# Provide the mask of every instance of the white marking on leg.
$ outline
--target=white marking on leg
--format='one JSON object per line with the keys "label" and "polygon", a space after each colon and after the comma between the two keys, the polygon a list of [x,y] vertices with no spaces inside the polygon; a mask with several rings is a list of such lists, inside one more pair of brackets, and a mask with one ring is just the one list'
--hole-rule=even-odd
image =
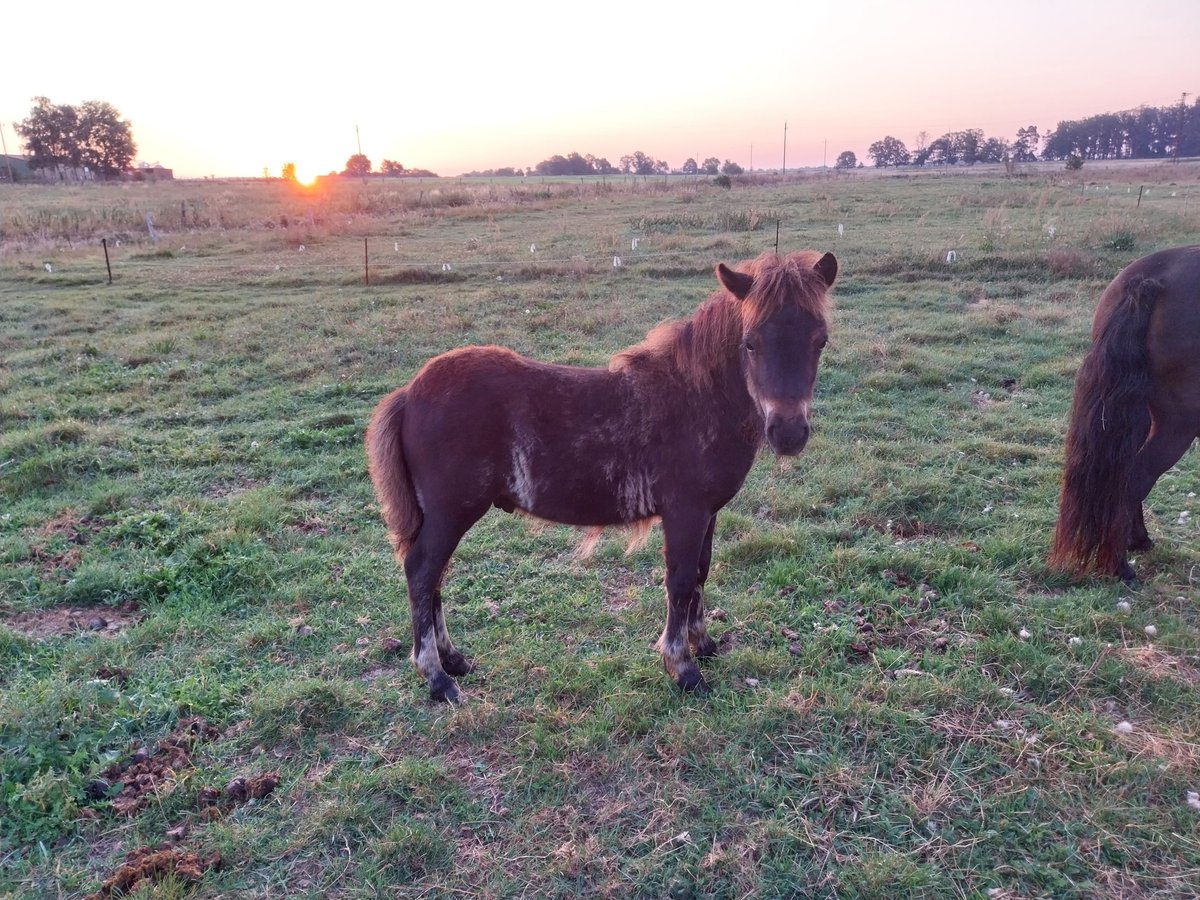
{"label": "white marking on leg", "polygon": [[435,623],[437,646],[441,653],[446,654],[453,652],[455,649],[447,630],[443,611],[439,608],[436,614]]}
{"label": "white marking on leg", "polygon": [[418,671],[426,680],[430,680],[436,675],[443,672],[437,645],[437,627],[429,627],[422,636],[420,650],[414,647],[413,656],[413,662]]}

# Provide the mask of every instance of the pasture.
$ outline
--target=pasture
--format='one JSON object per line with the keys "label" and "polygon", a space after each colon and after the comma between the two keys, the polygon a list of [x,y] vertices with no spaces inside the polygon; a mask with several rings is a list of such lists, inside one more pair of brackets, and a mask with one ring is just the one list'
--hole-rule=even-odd
{"label": "pasture", "polygon": [[[129,896],[1186,897],[1200,885],[1200,699],[1200,459],[1194,447],[1149,495],[1146,521],[1157,547],[1134,560],[1143,582],[1074,581],[1047,568],[1071,389],[1099,293],[1122,265],[1156,248],[1200,242],[1200,164],[1037,169],[1012,180],[994,172],[741,179],[728,190],[701,180],[343,182],[309,190],[275,181],[0,189],[0,896]],[[466,703],[435,706],[411,663],[408,602],[367,477],[362,437],[374,405],[436,352],[488,342],[557,362],[598,366],[664,319],[688,315],[717,285],[712,269],[774,248],[834,251],[841,267],[805,454],[783,466],[764,450],[740,493],[718,518],[707,604],[722,654],[701,664],[711,695],[680,695],[653,647],[663,621],[661,532],[629,556],[620,534],[608,535],[590,560],[575,556],[579,533],[492,511],[467,535],[450,565],[445,602],[455,640],[479,667],[459,680]]]}

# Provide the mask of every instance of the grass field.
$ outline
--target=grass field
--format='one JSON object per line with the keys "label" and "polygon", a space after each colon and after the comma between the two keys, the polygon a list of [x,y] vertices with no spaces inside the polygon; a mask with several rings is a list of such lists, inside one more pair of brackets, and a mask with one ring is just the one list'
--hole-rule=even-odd
{"label": "grass field", "polygon": [[[1149,496],[1147,520],[1157,548],[1135,560],[1143,583],[1075,582],[1046,568],[1071,389],[1099,292],[1123,264],[1157,248],[1200,241],[1200,163],[1040,171],[1015,180],[984,173],[743,180],[728,191],[702,180],[347,183],[306,191],[275,182],[9,188],[0,192],[0,896],[129,896],[1188,897],[1200,890],[1200,746],[1200,461],[1194,447]],[[708,602],[726,653],[703,665],[712,695],[681,697],[651,646],[663,624],[661,536],[628,557],[618,535],[580,562],[575,531],[491,513],[465,538],[446,580],[447,622],[459,645],[479,662],[461,707],[433,706],[410,663],[407,600],[367,479],[361,437],[374,404],[433,354],[468,343],[497,343],[553,361],[599,365],[664,319],[688,314],[716,285],[711,269],[775,247],[833,250],[841,262],[832,340],[823,361],[808,451],[786,468],[765,453],[719,521]]]}

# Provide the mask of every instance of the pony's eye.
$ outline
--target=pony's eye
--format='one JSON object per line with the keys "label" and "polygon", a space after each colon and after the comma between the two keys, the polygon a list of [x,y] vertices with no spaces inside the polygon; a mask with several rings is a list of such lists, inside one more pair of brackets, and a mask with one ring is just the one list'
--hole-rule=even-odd
{"label": "pony's eye", "polygon": [[817,349],[823,349],[827,346],[828,342],[828,338],[822,338],[817,345]]}
{"label": "pony's eye", "polygon": [[755,342],[750,339],[745,339],[743,345],[747,352],[752,353],[756,352],[757,346]]}

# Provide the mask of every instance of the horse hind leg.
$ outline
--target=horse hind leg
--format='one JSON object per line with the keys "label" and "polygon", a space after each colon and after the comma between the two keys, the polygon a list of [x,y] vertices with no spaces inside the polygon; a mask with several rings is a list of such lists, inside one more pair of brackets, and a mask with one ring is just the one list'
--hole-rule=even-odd
{"label": "horse hind leg", "polygon": [[458,528],[439,522],[427,515],[420,531],[410,547],[405,560],[413,633],[412,661],[418,672],[429,684],[431,698],[436,701],[457,702],[462,698],[452,674],[465,674],[471,666],[451,643],[445,624],[441,601],[440,584],[447,564],[466,528]]}
{"label": "horse hind leg", "polygon": [[[1155,415],[1150,436],[1135,458],[1131,477],[1129,502],[1132,527],[1129,550],[1136,551],[1148,550],[1153,546],[1144,523],[1143,503],[1160,476],[1178,462],[1196,437],[1194,420],[1180,416]],[[1116,573],[1125,581],[1136,580],[1136,573],[1125,558]]]}

